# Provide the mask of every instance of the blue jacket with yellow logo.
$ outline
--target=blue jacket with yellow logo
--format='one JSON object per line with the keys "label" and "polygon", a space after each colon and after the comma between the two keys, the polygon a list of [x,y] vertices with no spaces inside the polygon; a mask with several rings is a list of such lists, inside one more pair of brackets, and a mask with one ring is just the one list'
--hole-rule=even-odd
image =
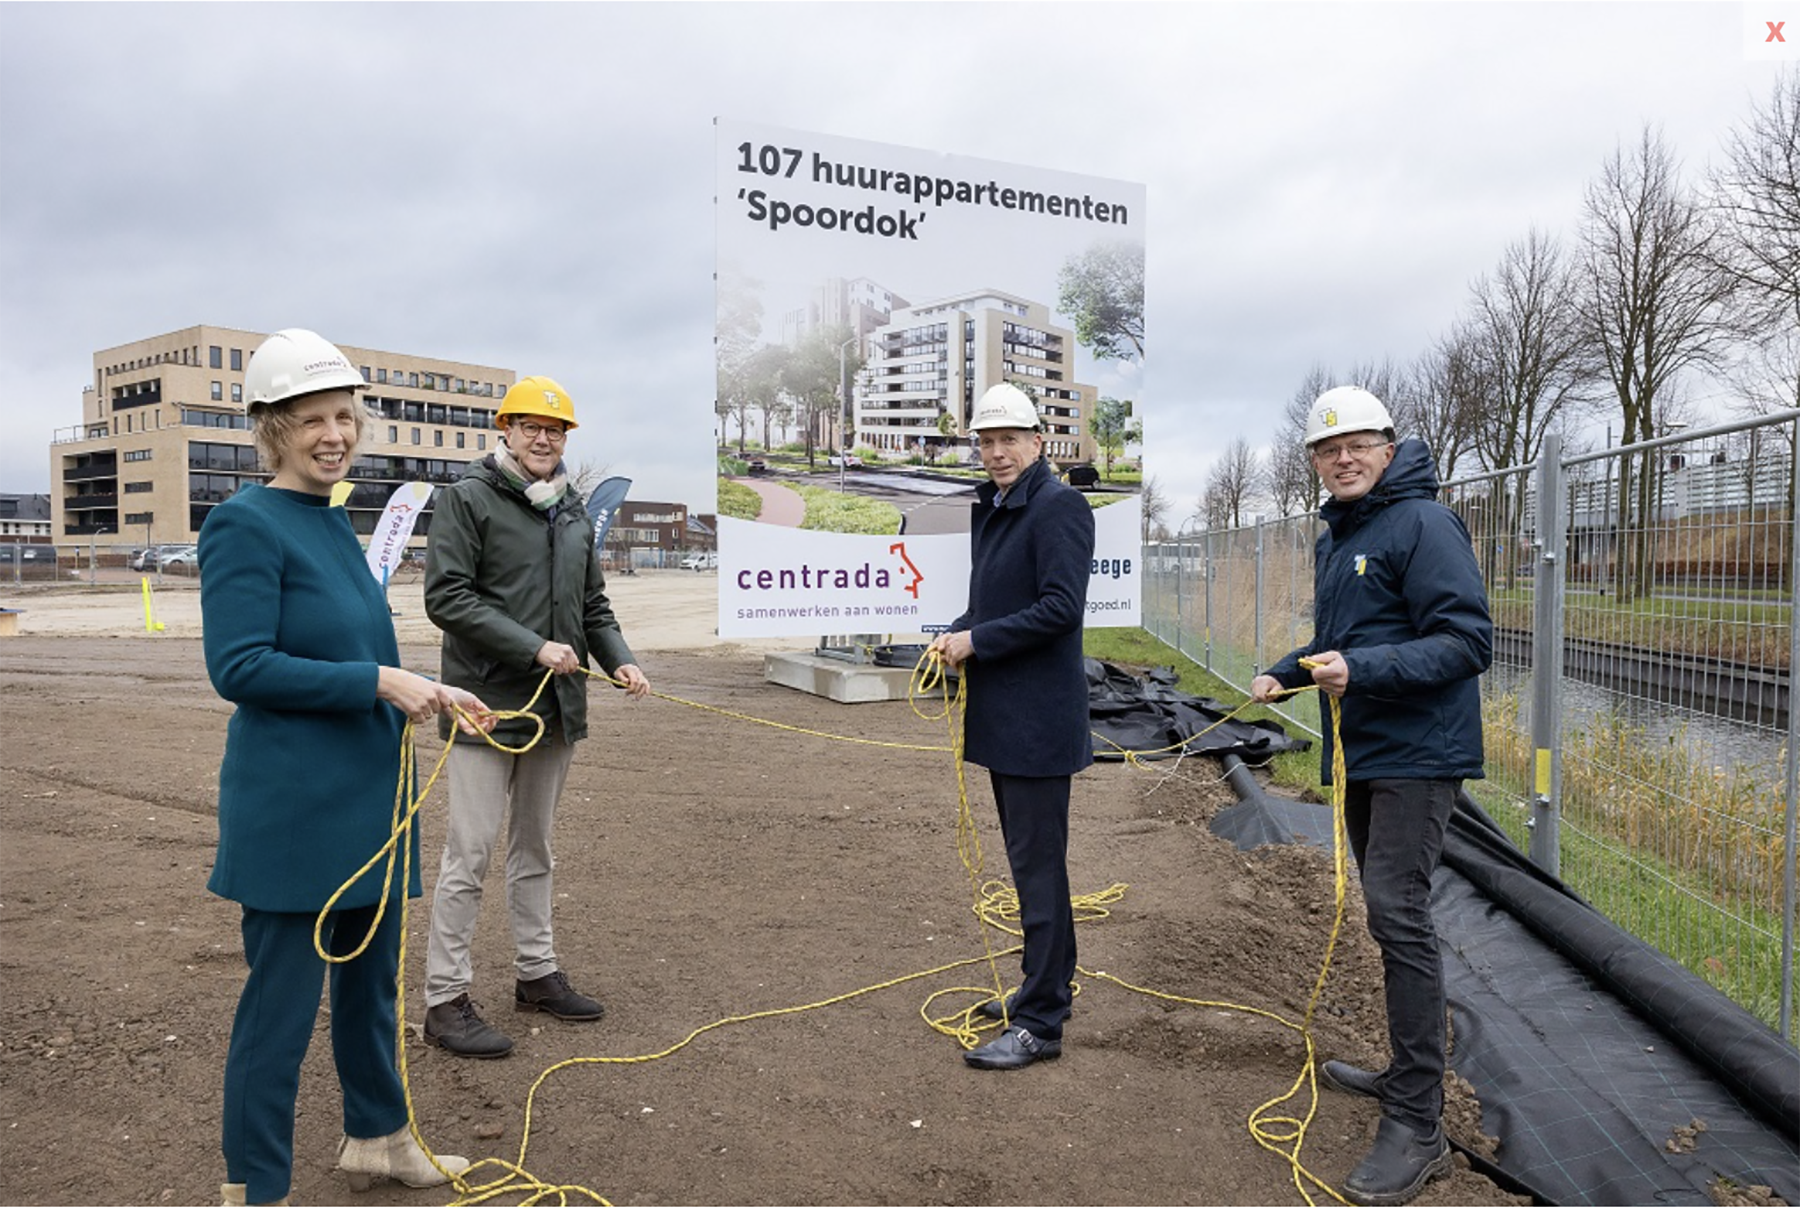
{"label": "blue jacket with yellow logo", "polygon": [[[1329,501],[1320,511],[1327,526],[1316,547],[1313,641],[1274,664],[1267,672],[1289,689],[1313,683],[1297,660],[1316,652],[1338,650],[1351,670],[1341,723],[1348,778],[1358,781],[1387,778],[1466,779],[1483,777],[1483,747],[1478,677],[1492,662],[1492,628],[1484,585],[1467,529],[1458,515],[1437,501],[1438,479],[1426,445],[1417,439],[1402,441],[1381,479],[1365,497],[1352,502]],[[1331,782],[1332,744],[1327,732],[1322,754],[1324,782]]]}

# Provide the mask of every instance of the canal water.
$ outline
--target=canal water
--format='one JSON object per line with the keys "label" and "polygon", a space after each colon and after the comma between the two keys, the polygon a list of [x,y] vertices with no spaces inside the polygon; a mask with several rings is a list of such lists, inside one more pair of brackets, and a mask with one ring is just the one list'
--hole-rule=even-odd
{"label": "canal water", "polygon": [[[1680,742],[1693,760],[1707,765],[1725,768],[1735,765],[1769,778],[1778,787],[1784,774],[1783,759],[1786,731],[1732,720],[1564,677],[1561,694],[1561,709],[1564,729],[1585,728],[1613,714],[1628,727],[1641,730],[1649,743]],[[1519,716],[1522,724],[1529,719],[1532,691],[1529,668],[1495,662],[1486,675],[1484,689],[1488,694],[1517,691],[1520,702]]]}

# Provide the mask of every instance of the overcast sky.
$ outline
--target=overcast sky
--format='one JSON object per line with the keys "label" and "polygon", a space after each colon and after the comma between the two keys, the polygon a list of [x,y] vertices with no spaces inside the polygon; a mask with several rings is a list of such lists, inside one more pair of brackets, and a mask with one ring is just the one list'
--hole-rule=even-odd
{"label": "overcast sky", "polygon": [[0,4],[0,493],[48,491],[52,432],[77,425],[95,350],[201,323],[263,331],[302,325],[347,344],[497,365],[559,378],[582,414],[570,454],[635,478],[634,497],[712,506],[714,116],[1145,184],[1148,351],[1141,382],[1150,471],[1174,498],[1173,522],[1191,512],[1209,464],[1236,436],[1262,446],[1309,367],[1415,357],[1455,320],[1473,280],[1533,226],[1572,240],[1585,184],[1617,145],[1653,122],[1693,174],[1719,155],[1724,133],[1766,100],[1780,64],[1746,55],[1752,3],[1263,4],[325,5]]}

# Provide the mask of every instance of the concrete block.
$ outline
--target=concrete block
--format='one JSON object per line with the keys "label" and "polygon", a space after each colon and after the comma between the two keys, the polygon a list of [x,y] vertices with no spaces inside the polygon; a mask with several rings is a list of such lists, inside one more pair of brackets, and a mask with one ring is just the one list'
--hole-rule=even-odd
{"label": "concrete block", "polygon": [[842,703],[856,703],[906,700],[912,669],[880,667],[810,654],[772,653],[765,656],[765,681],[827,698]]}

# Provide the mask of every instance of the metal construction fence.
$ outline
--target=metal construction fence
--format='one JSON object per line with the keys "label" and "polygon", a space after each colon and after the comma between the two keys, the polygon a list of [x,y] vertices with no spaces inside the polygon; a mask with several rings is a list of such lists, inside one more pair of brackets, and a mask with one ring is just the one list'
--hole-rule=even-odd
{"label": "metal construction fence", "polygon": [[[1791,705],[1791,674],[1800,657],[1794,589],[1800,580],[1800,411],[1567,456],[1551,436],[1535,464],[1447,482],[1439,497],[1465,521],[1487,587],[1496,632],[1494,664],[1482,680],[1487,779],[1467,787],[1525,851],[1622,927],[1690,967],[1791,1040],[1794,1034],[1797,791],[1800,721]],[[1313,513],[1225,531],[1191,533],[1144,548],[1144,628],[1239,689],[1312,634],[1313,551],[1322,521]],[[1316,736],[1321,728],[1317,694],[1303,694],[1281,707],[1290,722]]]}

